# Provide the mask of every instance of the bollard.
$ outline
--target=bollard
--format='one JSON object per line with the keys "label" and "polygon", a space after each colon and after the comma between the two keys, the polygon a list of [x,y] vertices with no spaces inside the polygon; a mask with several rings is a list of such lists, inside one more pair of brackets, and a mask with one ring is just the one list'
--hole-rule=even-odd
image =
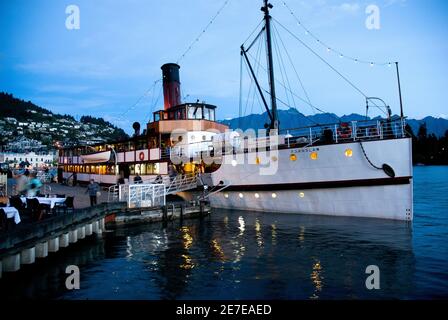
{"label": "bollard", "polygon": [[21,261],[19,262],[23,265],[24,264],[32,264],[35,262],[36,254],[35,247],[31,247],[33,248],[30,248],[22,250],[20,257]]}

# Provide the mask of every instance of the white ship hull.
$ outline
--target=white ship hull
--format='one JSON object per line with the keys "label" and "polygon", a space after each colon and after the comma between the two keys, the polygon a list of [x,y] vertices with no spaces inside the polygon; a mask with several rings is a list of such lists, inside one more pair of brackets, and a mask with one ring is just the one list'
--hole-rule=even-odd
{"label": "white ship hull", "polygon": [[[408,221],[413,219],[411,139],[403,138],[399,139],[368,141],[363,142],[364,149],[371,162],[378,167],[385,163],[392,167],[395,173],[395,178],[388,177],[384,171],[373,168],[366,159],[358,142],[327,145],[304,148],[277,150],[278,154],[257,155],[260,163],[248,163],[250,159],[255,157],[255,153],[245,153],[245,163],[236,165],[231,160],[234,155],[225,155],[224,164],[210,177],[216,187],[220,182],[227,186],[223,191],[210,195],[210,200],[213,207],[243,210],[277,212],[382,218]],[[259,170],[270,162],[278,161],[277,172],[272,175],[262,175]],[[317,159],[313,160],[310,156],[312,152],[317,153]],[[352,156],[346,156],[346,150],[352,150]],[[291,158],[291,153],[296,155],[295,162]]]}

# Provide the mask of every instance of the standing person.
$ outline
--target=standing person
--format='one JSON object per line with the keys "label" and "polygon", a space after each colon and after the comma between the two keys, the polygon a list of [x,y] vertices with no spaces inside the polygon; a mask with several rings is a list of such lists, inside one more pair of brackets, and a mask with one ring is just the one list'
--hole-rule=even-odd
{"label": "standing person", "polygon": [[89,184],[86,190],[86,193],[88,193],[90,198],[90,205],[93,206],[97,204],[97,198],[99,191],[100,187],[99,187],[98,183],[95,182],[94,179],[91,179]]}
{"label": "standing person", "polygon": [[134,178],[134,183],[136,184],[140,184],[142,183],[142,179],[138,173],[136,173],[136,176]]}
{"label": "standing person", "polygon": [[16,181],[16,191],[18,195],[25,195],[26,193],[28,181],[28,177],[21,173],[16,174],[18,175],[14,175],[14,177]]}
{"label": "standing person", "polygon": [[168,174],[170,178],[170,181],[173,181],[176,177],[178,174],[178,173],[175,166],[172,164],[171,163],[168,167]]}
{"label": "standing person", "polygon": [[30,179],[28,185],[27,196],[30,197],[35,197],[39,191],[42,186],[42,182],[37,177],[36,173],[34,172],[30,174]]}

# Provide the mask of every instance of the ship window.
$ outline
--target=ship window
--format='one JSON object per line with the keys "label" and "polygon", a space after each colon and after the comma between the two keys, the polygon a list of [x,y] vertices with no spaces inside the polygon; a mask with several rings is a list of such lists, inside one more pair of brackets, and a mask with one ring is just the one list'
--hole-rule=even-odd
{"label": "ship window", "polygon": [[210,119],[208,120],[212,121],[215,121],[215,111],[214,109],[210,109]]}
{"label": "ship window", "polygon": [[204,114],[203,118],[207,120],[210,120],[210,109],[209,109],[205,107],[204,110]]}
{"label": "ship window", "polygon": [[155,121],[160,121],[160,113],[155,113],[154,116],[154,121],[157,122]]}
{"label": "ship window", "polygon": [[135,175],[135,166],[134,165],[130,165],[129,168],[129,169],[131,175]]}
{"label": "ship window", "polygon": [[190,106],[192,107],[188,107],[188,119],[202,119],[202,106]]}

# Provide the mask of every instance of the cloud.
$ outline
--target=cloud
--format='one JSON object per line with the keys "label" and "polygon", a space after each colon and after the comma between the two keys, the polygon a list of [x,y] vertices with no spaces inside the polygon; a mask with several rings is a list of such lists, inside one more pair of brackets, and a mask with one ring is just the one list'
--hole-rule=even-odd
{"label": "cloud", "polygon": [[72,94],[82,93],[92,89],[93,88],[88,86],[72,85],[66,85],[55,84],[51,85],[46,85],[37,87],[37,90],[41,92],[48,93],[53,93]]}
{"label": "cloud", "polygon": [[357,3],[344,3],[339,6],[338,7],[339,10],[343,12],[351,14],[355,14],[359,11],[360,7],[361,6]]}
{"label": "cloud", "polygon": [[17,68],[26,72],[42,74],[54,74],[66,76],[82,76],[98,78],[103,78],[111,75],[111,67],[106,64],[96,62],[80,61],[76,61],[67,59],[65,60],[47,61],[43,61],[28,63],[21,64],[17,65]]}
{"label": "cloud", "polygon": [[407,0],[386,0],[384,6],[387,7],[392,6],[397,4],[400,5],[406,5]]}

